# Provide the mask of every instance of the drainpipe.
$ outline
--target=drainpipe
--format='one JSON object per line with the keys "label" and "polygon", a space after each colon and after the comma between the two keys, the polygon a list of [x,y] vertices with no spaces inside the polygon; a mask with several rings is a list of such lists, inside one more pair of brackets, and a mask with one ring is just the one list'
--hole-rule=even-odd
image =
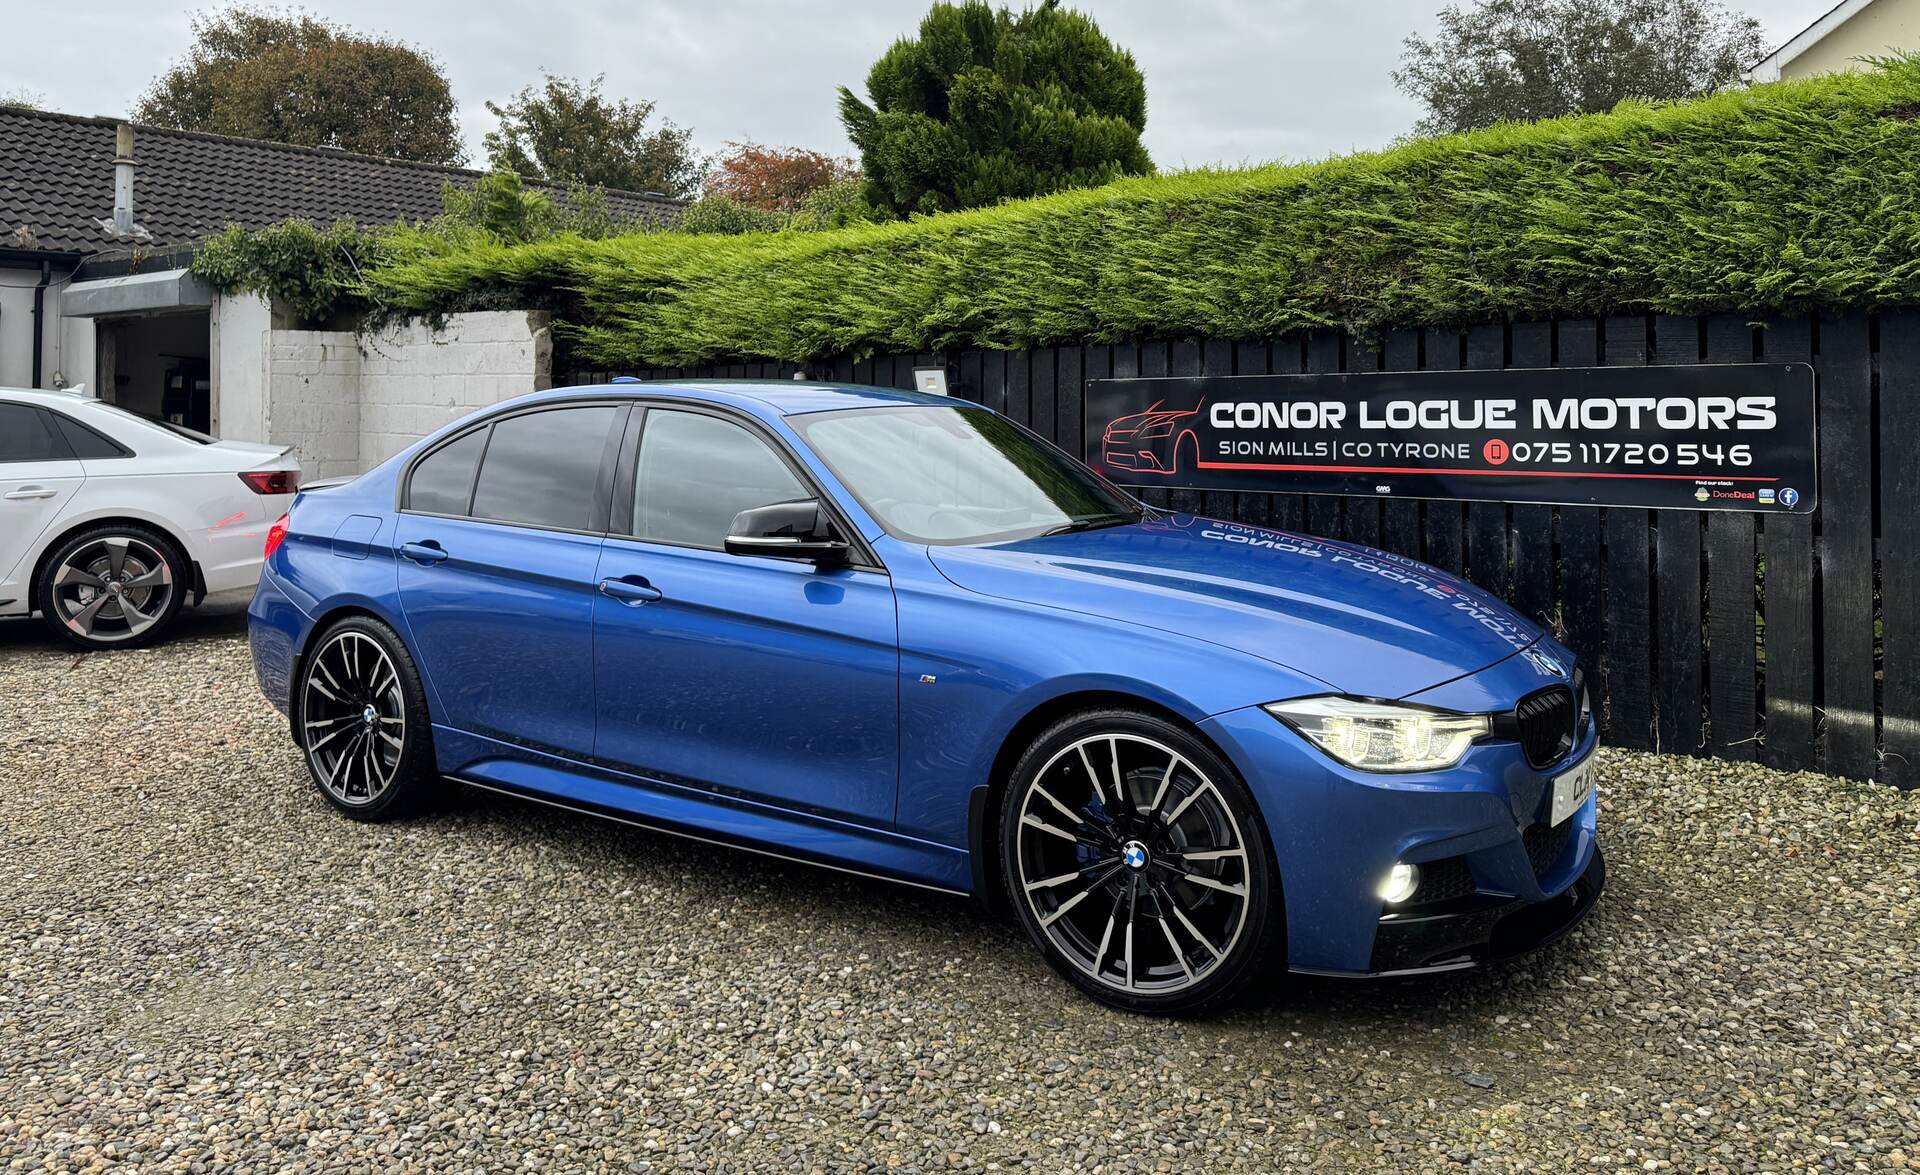
{"label": "drainpipe", "polygon": [[51,277],[51,262],[43,260],[41,264],[41,276],[35,287],[31,314],[32,320],[31,373],[30,387],[40,388],[43,362],[43,318],[45,293]]}

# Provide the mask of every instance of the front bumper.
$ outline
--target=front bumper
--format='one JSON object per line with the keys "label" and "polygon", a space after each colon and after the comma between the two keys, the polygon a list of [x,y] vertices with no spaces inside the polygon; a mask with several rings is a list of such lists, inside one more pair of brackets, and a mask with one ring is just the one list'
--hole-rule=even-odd
{"label": "front bumper", "polygon": [[1595,848],[1585,868],[1572,884],[1551,898],[1537,901],[1483,894],[1438,907],[1383,917],[1378,925],[1368,976],[1386,977],[1460,970],[1524,954],[1551,944],[1573,929],[1592,909],[1604,888],[1606,876],[1604,856]]}
{"label": "front bumper", "polygon": [[1173,471],[1154,449],[1140,447],[1153,441],[1140,442],[1130,438],[1107,438],[1103,444],[1103,458],[1108,467],[1135,472],[1165,474]]}
{"label": "front bumper", "polygon": [[[1556,828],[1548,828],[1552,777],[1591,756],[1598,740],[1590,729],[1564,760],[1541,772],[1529,766],[1518,743],[1493,741],[1476,745],[1457,766],[1442,772],[1393,776],[1355,771],[1337,764],[1257,706],[1212,717],[1202,726],[1246,778],[1265,816],[1280,873],[1290,970],[1356,976],[1456,970],[1535,949],[1567,932],[1590,911],[1605,882],[1595,834],[1597,792]],[[1378,881],[1397,861],[1419,864],[1426,880],[1453,879],[1441,894],[1422,889],[1403,907],[1386,907],[1375,894]]]}

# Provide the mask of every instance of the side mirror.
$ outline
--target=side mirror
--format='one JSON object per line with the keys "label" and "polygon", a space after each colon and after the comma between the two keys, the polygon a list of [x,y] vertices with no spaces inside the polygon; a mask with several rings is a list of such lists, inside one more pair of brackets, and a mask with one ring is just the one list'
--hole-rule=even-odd
{"label": "side mirror", "polygon": [[752,555],[802,560],[825,564],[837,564],[847,561],[851,545],[835,536],[831,524],[816,499],[803,499],[764,505],[739,512],[731,524],[724,545],[727,554]]}

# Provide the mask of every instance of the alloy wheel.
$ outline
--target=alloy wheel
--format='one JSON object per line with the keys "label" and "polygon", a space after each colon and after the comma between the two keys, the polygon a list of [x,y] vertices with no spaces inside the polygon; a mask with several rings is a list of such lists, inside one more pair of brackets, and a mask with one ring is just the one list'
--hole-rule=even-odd
{"label": "alloy wheel", "polygon": [[60,622],[77,635],[99,643],[119,643],[140,636],[166,616],[178,587],[167,559],[154,545],[134,535],[108,534],[78,547],[59,565],[52,578],[52,607]]}
{"label": "alloy wheel", "polygon": [[315,780],[338,802],[351,808],[371,804],[391,788],[400,764],[406,736],[405,703],[398,674],[386,650],[368,634],[348,628],[328,640],[307,664],[300,712],[303,740]]}
{"label": "alloy wheel", "polygon": [[1054,755],[1033,777],[1020,800],[1016,877],[1034,921],[1061,955],[1095,981],[1121,992],[1162,995],[1183,991],[1206,979],[1234,950],[1246,926],[1250,902],[1249,845],[1220,788],[1187,758],[1155,739],[1127,733],[1099,733],[1080,738]]}

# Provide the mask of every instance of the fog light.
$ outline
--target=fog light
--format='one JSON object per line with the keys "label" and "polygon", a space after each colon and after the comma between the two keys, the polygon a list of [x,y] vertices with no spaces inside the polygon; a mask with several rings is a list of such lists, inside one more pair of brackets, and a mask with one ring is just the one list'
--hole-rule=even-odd
{"label": "fog light", "polygon": [[1399,904],[1411,897],[1418,888],[1420,875],[1418,865],[1397,862],[1378,885],[1377,892],[1380,899],[1387,904]]}

